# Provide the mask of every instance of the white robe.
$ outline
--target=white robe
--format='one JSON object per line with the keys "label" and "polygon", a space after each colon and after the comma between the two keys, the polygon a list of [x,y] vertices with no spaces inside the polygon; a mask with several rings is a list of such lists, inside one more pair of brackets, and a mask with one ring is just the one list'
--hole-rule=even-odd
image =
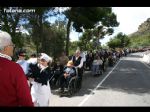
{"label": "white robe", "polygon": [[49,102],[50,104],[49,100],[51,95],[51,91],[50,86],[48,81],[47,84],[48,85],[43,85],[42,87],[41,83],[36,82],[32,82],[33,86],[32,84],[31,91],[32,101],[35,102],[36,102],[38,103],[34,106],[49,106]]}
{"label": "white robe", "polygon": [[[51,95],[51,91],[49,81],[47,81],[47,85],[43,85],[40,83],[33,81],[34,82],[30,82],[33,84],[31,88],[31,92],[32,100],[33,102],[37,102],[38,103],[34,105],[36,106],[49,106],[50,102],[49,101]],[[45,69],[44,67],[43,71]]]}

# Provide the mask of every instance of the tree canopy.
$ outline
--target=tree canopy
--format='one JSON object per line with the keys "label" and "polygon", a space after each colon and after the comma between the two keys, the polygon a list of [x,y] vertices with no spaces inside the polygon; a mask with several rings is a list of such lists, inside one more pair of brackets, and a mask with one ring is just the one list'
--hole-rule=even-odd
{"label": "tree canopy", "polygon": [[[113,27],[117,27],[119,24],[116,19],[116,15],[113,13],[111,8],[107,7],[72,7],[70,8],[64,12],[64,13],[68,19],[68,24],[67,43],[69,43],[69,34],[70,30],[69,29],[71,25],[71,21],[72,23],[72,25],[75,30],[75,31],[80,32],[84,32],[84,30],[89,29],[91,29],[93,35],[97,37],[98,39],[102,38],[106,35],[109,34],[110,36],[113,32]],[[68,53],[68,45],[70,44],[67,44],[66,47],[67,47],[66,50]]]}
{"label": "tree canopy", "polygon": [[112,39],[107,43],[110,48],[118,48],[116,47],[120,48],[123,48],[128,46],[130,42],[130,41],[129,37],[121,32],[119,33]]}
{"label": "tree canopy", "polygon": [[[1,29],[10,33],[13,38],[13,42],[16,44],[17,48],[27,48],[31,47],[38,52],[44,52],[55,57],[57,57],[62,50],[66,49],[66,52],[68,56],[69,54],[69,50],[72,50],[70,43],[70,39],[69,34],[72,29],[78,32],[83,32],[83,34],[80,38],[80,40],[74,43],[73,42],[74,46],[81,46],[82,49],[89,49],[94,48],[94,43],[98,42],[98,40],[105,37],[105,35],[111,35],[113,32],[113,27],[117,27],[119,24],[116,19],[116,15],[113,13],[111,8],[109,7],[71,7],[67,8],[53,7],[0,7],[1,11],[0,12],[1,15],[0,20],[1,25],[2,23],[2,27]],[[15,12],[17,13],[9,13],[4,11],[4,8],[9,8],[16,9],[34,9],[35,11],[31,13]],[[54,23],[51,23],[50,18],[55,16],[56,20]],[[56,16],[58,15],[67,17],[65,19],[61,20]],[[22,28],[28,32],[28,34],[23,34],[20,29]],[[60,13],[60,9],[66,9],[62,11],[61,12],[63,13]]]}

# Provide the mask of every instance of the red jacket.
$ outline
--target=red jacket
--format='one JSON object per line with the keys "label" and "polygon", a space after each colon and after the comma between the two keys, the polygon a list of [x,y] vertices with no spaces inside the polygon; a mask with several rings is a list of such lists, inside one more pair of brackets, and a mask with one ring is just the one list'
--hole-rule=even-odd
{"label": "red jacket", "polygon": [[0,106],[33,106],[32,100],[31,98],[30,91],[29,87],[27,83],[27,80],[23,71],[19,64],[16,63],[8,60],[9,59],[1,58],[0,56]]}

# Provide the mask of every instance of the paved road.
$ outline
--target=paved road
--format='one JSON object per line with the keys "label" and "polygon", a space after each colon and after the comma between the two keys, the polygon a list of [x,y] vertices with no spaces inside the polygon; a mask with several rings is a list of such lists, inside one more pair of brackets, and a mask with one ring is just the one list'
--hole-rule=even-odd
{"label": "paved road", "polygon": [[51,101],[50,106],[150,106],[150,67],[142,63],[142,53],[135,53],[122,58],[114,67],[109,67],[105,73],[101,76],[97,77],[93,77],[90,72],[86,71],[83,78],[83,86],[81,90],[73,96],[71,98],[67,97],[59,97],[57,90],[53,90],[52,93]]}

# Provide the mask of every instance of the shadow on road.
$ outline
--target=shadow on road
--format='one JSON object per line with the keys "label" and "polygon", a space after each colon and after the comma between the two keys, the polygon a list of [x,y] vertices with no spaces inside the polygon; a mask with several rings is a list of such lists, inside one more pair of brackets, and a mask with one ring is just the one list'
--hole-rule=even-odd
{"label": "shadow on road", "polygon": [[[107,78],[101,86],[107,89],[110,89],[120,91],[127,92],[129,94],[137,94],[150,93],[150,69],[146,68],[141,62],[137,61],[126,60],[122,60],[115,70],[113,71],[109,77],[110,78]],[[103,88],[99,87],[98,90],[100,90]]]}
{"label": "shadow on road", "polygon": [[[90,70],[88,73],[84,74],[82,87],[80,91],[73,96],[80,96],[89,95],[99,83],[106,75],[112,67],[108,67],[106,73],[105,71],[102,75],[96,76],[92,76]],[[92,93],[93,95],[95,94],[93,93]],[[104,87],[103,89],[105,89]]]}
{"label": "shadow on road", "polygon": [[[89,95],[94,88],[98,85],[100,79],[101,80],[102,80],[106,73],[106,71],[103,75],[97,76],[95,76],[95,77],[91,75],[91,72],[90,71],[86,71],[84,75],[83,76],[82,88],[76,93],[72,95],[72,97],[79,96]],[[52,90],[52,93],[55,95],[60,95],[58,91],[59,90]],[[63,97],[70,97],[67,95],[63,95]]]}

